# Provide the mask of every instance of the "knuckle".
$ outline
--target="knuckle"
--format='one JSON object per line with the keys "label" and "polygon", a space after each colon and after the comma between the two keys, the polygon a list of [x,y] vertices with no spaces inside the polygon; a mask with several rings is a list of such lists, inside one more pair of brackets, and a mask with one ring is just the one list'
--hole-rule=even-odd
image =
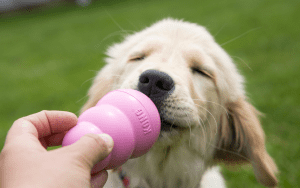
{"label": "knuckle", "polygon": [[41,113],[46,114],[50,112],[49,110],[43,110],[38,113]]}
{"label": "knuckle", "polygon": [[13,124],[20,124],[24,122],[24,121],[28,121],[26,119],[26,117],[22,117],[20,118],[16,120],[15,120]]}

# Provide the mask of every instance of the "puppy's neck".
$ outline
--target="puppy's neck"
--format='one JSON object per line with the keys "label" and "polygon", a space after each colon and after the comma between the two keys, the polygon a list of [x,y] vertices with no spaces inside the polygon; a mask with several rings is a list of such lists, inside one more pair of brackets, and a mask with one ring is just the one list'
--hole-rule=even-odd
{"label": "puppy's neck", "polygon": [[130,177],[131,181],[134,186],[151,187],[161,187],[170,188],[176,187],[181,188],[194,187],[199,185],[201,178],[208,166],[204,159],[199,154],[195,152],[195,149],[190,146],[188,142],[185,145],[181,142],[174,142],[171,144],[166,144],[166,142],[162,142],[158,141],[148,153],[143,156],[136,159],[129,160],[126,164],[123,165],[123,168]]}

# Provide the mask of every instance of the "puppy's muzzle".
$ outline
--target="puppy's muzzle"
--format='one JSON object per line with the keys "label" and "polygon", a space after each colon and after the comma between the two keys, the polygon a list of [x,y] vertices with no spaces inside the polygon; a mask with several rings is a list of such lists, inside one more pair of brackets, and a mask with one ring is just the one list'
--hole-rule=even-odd
{"label": "puppy's muzzle", "polygon": [[146,70],[140,75],[138,85],[138,90],[140,91],[146,95],[155,102],[157,100],[162,100],[172,93],[173,92],[175,88],[173,79],[167,74],[166,73],[155,70]]}
{"label": "puppy's muzzle", "polygon": [[166,73],[155,70],[147,70],[140,75],[138,85],[138,90],[145,94],[153,101],[157,108],[158,108],[161,120],[161,130],[164,131],[170,131],[171,127],[175,127],[177,126],[170,123],[165,119],[169,119],[170,118],[166,118],[167,114],[164,108],[163,103],[164,105],[164,101],[175,89],[175,85],[173,79]]}

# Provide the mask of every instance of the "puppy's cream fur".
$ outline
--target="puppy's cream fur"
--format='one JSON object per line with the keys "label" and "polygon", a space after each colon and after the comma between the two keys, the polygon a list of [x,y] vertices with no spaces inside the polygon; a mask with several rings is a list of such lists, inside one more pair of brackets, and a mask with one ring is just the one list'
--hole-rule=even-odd
{"label": "puppy's cream fur", "polygon": [[[258,181],[265,186],[273,187],[277,185],[276,172],[276,165],[266,151],[264,143],[264,134],[258,119],[258,113],[252,105],[247,101],[243,84],[243,78],[239,73],[231,59],[223,49],[215,42],[213,38],[205,28],[196,24],[170,19],[165,19],[141,31],[126,37],[124,41],[110,47],[107,53],[106,65],[99,73],[95,79],[89,91],[89,99],[83,108],[82,112],[96,104],[98,100],[111,90],[128,88],[137,89],[139,77],[145,70],[154,69],[166,73],[174,80],[175,90],[166,100],[162,101],[164,116],[171,122],[179,128],[174,128],[169,131],[163,131],[158,140],[150,151],[142,157],[130,160],[122,166],[131,180],[131,187],[171,188],[178,187],[186,188],[203,187],[225,187],[223,179],[215,166],[219,161],[234,165],[244,162],[251,163]],[[122,185],[112,172],[106,185],[108,187],[118,187]],[[196,66],[200,72],[191,71]]]}

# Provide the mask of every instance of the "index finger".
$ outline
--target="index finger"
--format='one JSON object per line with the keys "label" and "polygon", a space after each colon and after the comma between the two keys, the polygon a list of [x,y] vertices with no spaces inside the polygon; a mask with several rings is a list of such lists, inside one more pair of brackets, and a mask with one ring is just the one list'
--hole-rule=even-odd
{"label": "index finger", "polygon": [[17,136],[20,136],[25,134],[29,134],[39,139],[53,134],[60,133],[67,131],[76,125],[77,121],[77,116],[74,114],[70,112],[62,111],[42,111],[37,113],[36,113],[19,119],[14,122],[7,135],[6,141],[9,141]]}

